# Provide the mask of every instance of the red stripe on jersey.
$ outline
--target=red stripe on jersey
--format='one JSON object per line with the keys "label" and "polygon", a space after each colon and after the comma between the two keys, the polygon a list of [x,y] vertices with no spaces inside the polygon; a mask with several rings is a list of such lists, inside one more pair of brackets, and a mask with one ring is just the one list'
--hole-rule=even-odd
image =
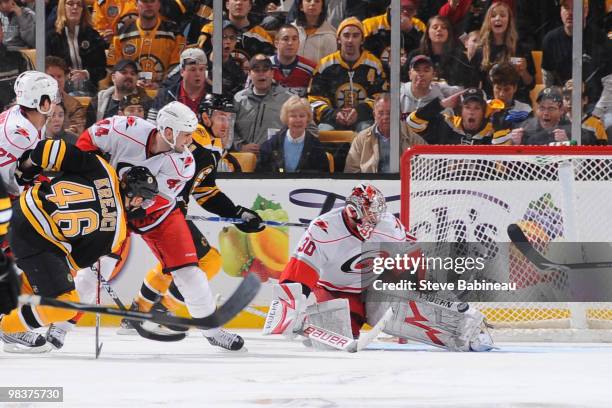
{"label": "red stripe on jersey", "polygon": [[170,201],[163,197],[157,194],[154,198],[154,204],[149,207],[145,210],[147,215],[149,215],[157,211],[166,207],[170,204]]}
{"label": "red stripe on jersey", "polygon": [[94,152],[99,150],[99,148],[94,144],[88,129],[87,129],[80,135],[76,143],[76,147],[80,149],[82,151],[90,152]]}
{"label": "red stripe on jersey", "polygon": [[279,283],[283,283],[288,280],[293,282],[305,284],[312,290],[316,285],[319,278],[319,275],[316,270],[306,263],[293,257],[291,258],[280,276]]}
{"label": "red stripe on jersey", "polygon": [[327,281],[319,280],[318,283],[319,285],[327,288],[327,289],[340,291],[347,292],[359,293],[363,291],[363,288],[359,287],[343,286],[337,286]]}

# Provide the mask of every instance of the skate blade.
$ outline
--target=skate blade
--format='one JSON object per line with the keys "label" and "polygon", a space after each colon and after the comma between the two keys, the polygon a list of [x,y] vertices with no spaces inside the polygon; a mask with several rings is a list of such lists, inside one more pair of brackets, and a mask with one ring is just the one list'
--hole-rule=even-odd
{"label": "skate blade", "polygon": [[19,344],[11,343],[4,343],[3,350],[8,353],[21,354],[38,354],[47,353],[51,351],[53,347],[49,343],[45,343],[44,345],[36,347],[30,347]]}

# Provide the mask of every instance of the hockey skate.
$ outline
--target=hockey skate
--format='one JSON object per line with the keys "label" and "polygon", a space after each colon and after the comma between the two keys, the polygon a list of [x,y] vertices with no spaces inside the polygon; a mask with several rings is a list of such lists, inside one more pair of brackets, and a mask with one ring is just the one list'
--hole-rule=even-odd
{"label": "hockey skate", "polygon": [[32,354],[49,352],[52,347],[46,340],[44,336],[32,331],[25,331],[27,332],[5,333],[0,333],[0,337],[4,343],[3,351],[10,353],[15,353]]}
{"label": "hockey skate", "polygon": [[55,324],[51,324],[49,327],[45,337],[46,341],[54,348],[57,350],[61,349],[63,347],[67,331],[63,328]]}
{"label": "hockey skate", "polygon": [[[211,345],[215,346],[231,351],[246,351],[244,347],[244,341],[241,336],[237,334],[229,332],[221,328],[218,329],[208,330],[203,333],[205,337]],[[214,333],[208,333],[214,331]]]}

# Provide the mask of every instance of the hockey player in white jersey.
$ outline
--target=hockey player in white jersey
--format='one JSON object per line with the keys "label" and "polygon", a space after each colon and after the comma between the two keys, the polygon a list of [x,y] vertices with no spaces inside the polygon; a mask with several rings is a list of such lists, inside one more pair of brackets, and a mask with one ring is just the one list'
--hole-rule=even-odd
{"label": "hockey player in white jersey", "polygon": [[[197,318],[206,317],[215,311],[216,305],[205,274],[198,266],[198,260],[190,231],[183,214],[177,204],[177,198],[185,185],[194,175],[195,168],[194,159],[188,147],[192,140],[192,134],[198,123],[196,116],[188,107],[178,102],[171,102],[158,111],[156,126],[137,117],[114,116],[100,121],[85,131],[78,140],[77,146],[83,150],[97,150],[110,155],[110,162],[121,174],[123,168],[135,165],[145,166],[156,176],[159,186],[159,193],[138,218],[129,220],[132,230],[140,235],[161,263],[164,273],[172,274],[174,282],[185,299],[185,303],[192,317]],[[203,331],[204,335],[212,345],[231,350],[240,350],[244,343],[242,337],[219,328]],[[95,287],[95,275],[84,271],[77,276],[77,287]]]}
{"label": "hockey player in white jersey", "polygon": [[9,194],[13,196],[18,196],[20,192],[20,184],[29,182],[30,180],[15,179],[15,172],[19,161],[26,152],[35,148],[39,141],[44,139],[44,128],[48,115],[52,112],[54,104],[59,102],[59,91],[57,81],[47,74],[36,71],[26,71],[19,75],[15,82],[14,88],[16,96],[16,104],[0,114],[0,176],[6,187]]}
{"label": "hockey player in white jersey", "polygon": [[[481,333],[484,315],[466,305],[450,302],[427,302],[418,294],[385,293],[374,302],[366,302],[367,292],[373,292],[371,284],[376,278],[372,269],[372,252],[363,250],[362,243],[392,243],[405,242],[409,253],[419,250],[413,237],[408,234],[399,220],[387,211],[383,194],[371,184],[358,184],[346,199],[346,206],[332,211],[313,220],[304,234],[274,289],[274,297],[264,328],[264,334],[283,334],[290,338],[300,333],[305,321],[336,332],[341,335],[357,338],[364,323],[375,324],[390,306],[393,311],[392,318],[385,324],[383,331],[396,336],[408,338],[453,350],[465,351],[490,349],[491,340],[487,333]],[[312,292],[316,304],[307,308],[307,298]],[[348,307],[350,313],[338,311],[336,305]],[[324,311],[335,310],[333,319],[326,317]]]}

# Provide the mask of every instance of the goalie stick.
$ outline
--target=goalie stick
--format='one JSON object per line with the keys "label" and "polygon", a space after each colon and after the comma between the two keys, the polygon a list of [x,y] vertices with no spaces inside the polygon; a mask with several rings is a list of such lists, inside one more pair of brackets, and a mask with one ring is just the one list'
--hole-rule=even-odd
{"label": "goalie stick", "polygon": [[258,293],[261,283],[255,274],[249,273],[243,280],[239,286],[225,303],[219,307],[214,313],[209,316],[201,318],[187,318],[172,316],[166,314],[153,311],[149,312],[143,312],[132,310],[123,310],[110,307],[64,301],[53,298],[43,297],[35,295],[21,295],[18,300],[22,304],[48,306],[85,312],[98,313],[123,317],[130,319],[155,322],[164,325],[176,325],[188,327],[193,327],[201,329],[209,329],[222,326],[236,316],[243,308],[247,306]]}
{"label": "goalie stick", "polygon": [[591,269],[612,268],[612,261],[573,263],[557,263],[550,260],[545,257],[536,249],[533,246],[519,226],[516,224],[510,224],[507,228],[508,235],[511,241],[523,255],[539,269],[544,271],[551,270],[559,270],[566,271],[580,269]]}
{"label": "goalie stick", "polygon": [[[360,351],[367,347],[380,333],[384,329],[384,325],[391,319],[393,312],[390,307],[383,316],[371,330],[366,332],[362,332],[358,340],[352,339],[334,332],[311,324],[307,324],[297,333],[310,339],[343,351],[352,352]],[[267,315],[266,313],[249,305],[244,308],[246,312],[265,319]],[[216,299],[220,300],[223,298],[219,297]]]}

